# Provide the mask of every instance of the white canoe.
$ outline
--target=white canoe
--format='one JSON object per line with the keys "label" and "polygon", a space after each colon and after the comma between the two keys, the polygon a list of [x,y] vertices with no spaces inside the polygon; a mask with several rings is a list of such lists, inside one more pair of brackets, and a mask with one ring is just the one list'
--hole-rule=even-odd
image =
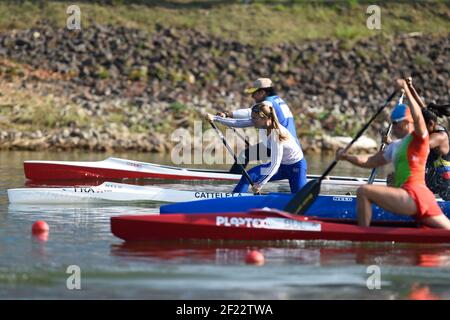
{"label": "white canoe", "polygon": [[7,191],[10,204],[58,204],[81,203],[127,202],[142,202],[146,201],[159,202],[182,202],[209,199],[231,197],[236,197],[252,195],[251,193],[235,193],[217,192],[195,191],[178,190],[148,186],[142,186],[125,184],[110,182],[106,182],[98,186],[67,187],[63,188],[24,188],[10,189]]}
{"label": "white canoe", "polygon": [[[26,178],[33,181],[47,181],[91,180],[96,179],[105,181],[106,180],[134,179],[145,178],[171,179],[184,180],[239,180],[242,175],[232,174],[223,170],[210,170],[185,168],[148,163],[111,157],[101,161],[94,161],[90,162],[84,161],[75,162],[69,161],[24,161],[24,169]],[[328,185],[344,185],[357,186],[367,183],[367,178],[358,177],[330,176],[321,183]],[[376,179],[374,184],[384,184],[387,182],[383,179]],[[307,175],[308,179],[314,179],[320,177],[317,175]]]}

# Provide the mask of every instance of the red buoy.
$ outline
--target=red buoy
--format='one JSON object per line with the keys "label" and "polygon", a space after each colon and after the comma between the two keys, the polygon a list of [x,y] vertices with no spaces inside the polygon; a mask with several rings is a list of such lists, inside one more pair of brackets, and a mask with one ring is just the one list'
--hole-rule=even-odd
{"label": "red buoy", "polygon": [[246,257],[246,263],[249,264],[263,265],[265,261],[264,255],[260,252],[256,250],[249,251]]}
{"label": "red buoy", "polygon": [[44,221],[42,220],[40,220],[33,223],[32,228],[32,234],[36,235],[39,234],[43,233],[47,233],[49,232],[49,228],[48,224]]}

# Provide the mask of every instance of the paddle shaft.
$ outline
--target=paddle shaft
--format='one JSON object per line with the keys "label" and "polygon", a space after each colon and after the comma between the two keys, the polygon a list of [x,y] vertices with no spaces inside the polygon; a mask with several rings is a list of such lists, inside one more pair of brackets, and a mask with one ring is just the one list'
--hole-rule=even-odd
{"label": "paddle shaft", "polygon": [[[389,103],[393,98],[396,95],[397,91],[394,91],[377,111],[370,119],[359,131],[350,143],[345,147],[344,152],[344,153],[348,151],[351,147],[362,135],[365,131],[375,119],[384,109]],[[339,162],[336,158],[329,166],[322,175],[319,179],[319,183],[327,176],[336,165]]]}
{"label": "paddle shaft", "polygon": [[228,144],[225,138],[222,133],[217,127],[214,123],[215,122],[210,121],[211,126],[212,126],[221,139],[224,145],[233,157],[235,161],[240,167],[242,170],[243,174],[251,185],[254,186],[254,182],[253,181],[245,169],[243,165],[238,163],[238,160],[236,155],[232,149]]}
{"label": "paddle shaft", "polygon": [[[382,142],[379,151],[383,151],[384,150],[386,145],[386,141],[390,134],[392,129],[392,123],[390,123],[385,133],[382,137]],[[373,184],[374,181],[378,170],[377,166],[376,168],[373,168],[371,173],[368,179],[368,184]],[[398,105],[399,104],[403,103],[404,94],[404,90],[402,88],[402,94],[398,101]]]}
{"label": "paddle shaft", "polygon": [[[385,141],[390,134],[392,128],[392,124],[389,124],[389,125],[385,133],[382,137],[382,143],[379,149],[379,151],[383,151],[385,149],[386,143]],[[378,170],[377,166],[376,168],[373,168],[370,175],[368,179],[368,184],[373,184],[374,181]]]}

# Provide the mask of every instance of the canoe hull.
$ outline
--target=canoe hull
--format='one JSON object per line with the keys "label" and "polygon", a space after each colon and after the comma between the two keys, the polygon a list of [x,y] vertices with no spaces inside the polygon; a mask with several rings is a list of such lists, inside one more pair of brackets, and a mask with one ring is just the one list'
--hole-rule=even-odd
{"label": "canoe hull", "polygon": [[387,242],[428,243],[450,243],[450,231],[444,230],[411,228],[407,227],[360,227],[353,224],[345,223],[328,222],[320,219],[296,216],[278,211],[272,210],[270,211],[254,211],[246,213],[198,214],[192,215],[180,214],[157,216],[120,216],[111,218],[111,230],[114,235],[126,241],[175,240],[187,240],[191,239],[204,240],[233,240],[256,241],[304,240],[362,241],[367,242]]}
{"label": "canoe hull", "polygon": [[[269,208],[282,210],[291,198],[292,194],[274,193],[266,195],[255,196],[247,193],[233,193],[200,191],[178,190],[148,186],[140,186],[110,182],[106,182],[99,186],[88,186],[57,188],[21,188],[7,190],[10,204],[26,204],[30,205],[43,204],[57,205],[68,204],[87,204],[145,202],[179,202],[171,205],[161,205],[160,214],[170,214],[182,212],[186,214],[199,213],[213,213],[247,211],[260,208]],[[338,219],[356,219],[356,196],[330,195],[319,195],[306,213],[307,216]],[[412,221],[411,217],[395,215],[377,206],[373,206],[373,212],[372,217],[374,221]],[[450,202],[439,201],[440,206],[448,216],[450,212]]]}
{"label": "canoe hull", "polygon": [[[269,208],[278,210],[282,210],[293,196],[290,194],[267,194],[269,195],[253,196],[242,198],[212,199],[162,205],[160,208],[160,214],[172,214],[182,212],[186,214],[209,213],[241,212],[256,209]],[[326,218],[337,218],[356,219],[356,196],[334,195],[319,195],[306,213],[307,216],[314,216]],[[412,217],[396,215],[375,205],[372,206],[373,211],[372,220],[407,221],[411,221]],[[438,201],[438,203],[445,214],[450,217],[450,201]]]}
{"label": "canoe hull", "polygon": [[[116,158],[109,158],[102,161],[87,162],[63,161],[24,161],[24,167],[25,177],[31,181],[43,181],[47,182],[62,181],[93,180],[101,180],[105,181],[110,180],[133,179],[164,179],[187,180],[223,180],[236,181],[240,179],[242,175],[232,174],[227,171],[183,168],[135,161],[131,160]],[[368,183],[366,178],[331,176],[321,182],[325,185],[343,185],[356,186]],[[376,179],[375,184],[385,184],[385,180],[381,179]],[[314,179],[318,177],[317,175],[308,175],[308,179]]]}
{"label": "canoe hull", "polygon": [[27,188],[9,189],[8,194],[9,202],[15,204],[60,204],[81,203],[85,204],[104,203],[112,202],[116,203],[121,202],[143,202],[147,201],[156,202],[181,202],[228,197],[239,197],[250,196],[253,194],[218,192],[196,191],[166,189],[153,186],[140,186],[110,182],[106,182],[98,186],[85,186],[58,188]]}
{"label": "canoe hull", "polygon": [[36,181],[75,180],[86,180],[101,179],[106,180],[135,179],[145,178],[162,179],[197,180],[239,180],[241,175],[231,174],[226,172],[205,170],[199,171],[182,168],[166,166],[123,159],[115,158],[109,158],[103,161],[87,162],[53,161],[24,161],[24,167],[25,177],[30,180]]}

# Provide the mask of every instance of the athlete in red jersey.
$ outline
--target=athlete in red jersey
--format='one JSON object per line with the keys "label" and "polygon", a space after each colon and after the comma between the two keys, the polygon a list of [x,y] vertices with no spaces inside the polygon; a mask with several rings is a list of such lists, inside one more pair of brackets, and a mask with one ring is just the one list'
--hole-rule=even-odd
{"label": "athlete in red jersey", "polygon": [[428,226],[437,228],[450,229],[450,221],[443,213],[437,203],[433,193],[425,186],[425,167],[429,149],[429,137],[426,125],[420,107],[411,92],[405,80],[400,79],[396,81],[396,87],[404,90],[411,104],[411,109],[403,104],[397,104],[391,115],[393,134],[399,139],[390,145],[384,150],[370,156],[362,156],[348,155],[341,150],[337,151],[337,159],[342,159],[361,167],[372,168],[384,165],[390,162],[394,163],[395,177],[394,187],[373,185],[365,185],[357,189],[357,202],[358,224],[362,226],[369,226],[372,214],[372,203],[394,213],[404,215],[413,216],[421,223]]}

